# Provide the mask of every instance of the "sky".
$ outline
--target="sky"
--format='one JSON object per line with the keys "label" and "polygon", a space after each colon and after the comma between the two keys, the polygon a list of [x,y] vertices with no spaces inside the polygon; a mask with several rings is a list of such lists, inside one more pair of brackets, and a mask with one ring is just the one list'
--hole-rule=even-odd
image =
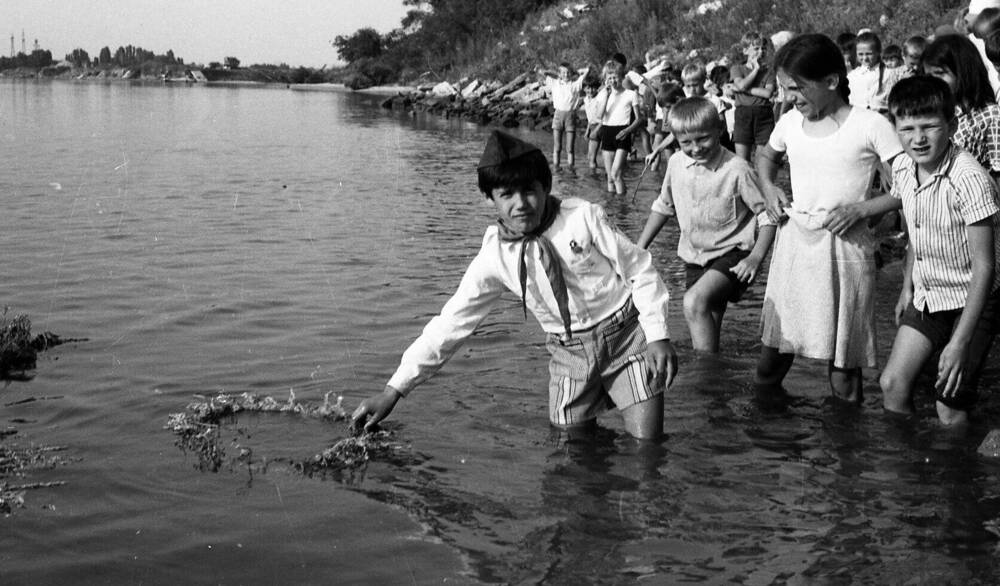
{"label": "sky", "polygon": [[313,67],[341,64],[331,41],[338,35],[349,35],[362,27],[371,27],[383,34],[397,28],[408,9],[400,0],[0,0],[0,54],[10,56],[10,35],[14,37],[16,53],[21,51],[22,29],[29,54],[37,38],[40,48],[51,51],[54,59],[59,60],[76,48],[83,48],[93,59],[105,45],[114,53],[118,46],[134,45],[161,55],[170,49],[187,63],[221,62],[227,57],[236,57],[243,64],[266,63]]}

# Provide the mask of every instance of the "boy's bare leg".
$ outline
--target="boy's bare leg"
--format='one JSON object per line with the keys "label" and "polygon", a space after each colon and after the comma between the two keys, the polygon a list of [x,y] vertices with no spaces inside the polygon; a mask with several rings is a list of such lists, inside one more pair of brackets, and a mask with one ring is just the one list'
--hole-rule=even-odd
{"label": "boy's bare leg", "polygon": [[561,162],[561,154],[563,146],[563,131],[554,129],[553,132],[553,148],[552,163],[555,169],[559,169]]}
{"label": "boy's bare leg", "polygon": [[738,143],[734,145],[736,154],[745,160],[749,162],[750,160],[750,156],[751,148],[749,144],[740,144]]}
{"label": "boy's bare leg", "polygon": [[607,190],[610,194],[615,192],[615,181],[613,173],[613,168],[615,157],[617,151],[610,151],[602,149],[601,153],[605,168],[607,183]]}
{"label": "boy's bare leg", "polygon": [[912,392],[922,367],[931,355],[933,350],[930,340],[913,328],[903,325],[898,330],[886,365],[879,378],[879,383],[883,393],[883,405],[885,410],[898,413],[912,414],[914,410]]}
{"label": "boy's bare leg", "polygon": [[565,135],[565,142],[567,157],[567,163],[568,167],[573,168],[575,165],[575,142],[576,134],[574,129],[567,129]]}
{"label": "boy's bare leg", "polygon": [[968,412],[963,410],[953,408],[946,405],[939,401],[936,401],[936,409],[940,422],[947,426],[953,426],[962,425],[968,423]]}
{"label": "boy's bare leg", "polygon": [[614,153],[612,168],[612,173],[614,192],[618,195],[625,195],[626,191],[625,184],[623,177],[624,168],[627,160],[628,152],[623,149],[617,149]]}
{"label": "boy's bare leg", "polygon": [[708,270],[688,289],[684,296],[683,303],[684,313],[691,336],[693,348],[698,351],[717,353],[719,349],[719,339],[721,328],[721,321],[726,309],[727,295],[732,285],[729,279],[717,270]]}
{"label": "boy's bare leg", "polygon": [[599,142],[595,140],[588,140],[588,164],[590,169],[596,173],[598,165],[597,158],[598,153],[599,149]]}
{"label": "boy's bare leg", "polygon": [[622,409],[626,431],[634,437],[641,439],[658,439],[662,436],[663,424],[663,409],[664,403],[662,393],[651,398]]}

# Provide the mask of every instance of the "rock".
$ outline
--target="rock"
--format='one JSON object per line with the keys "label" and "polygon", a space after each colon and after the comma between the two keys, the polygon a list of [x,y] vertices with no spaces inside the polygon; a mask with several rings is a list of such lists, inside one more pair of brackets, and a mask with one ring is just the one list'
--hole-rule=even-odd
{"label": "rock", "polygon": [[987,435],[980,445],[977,451],[981,456],[997,459],[995,458],[1000,458],[1000,429],[992,429]]}
{"label": "rock", "polygon": [[459,93],[453,85],[446,81],[443,81],[436,85],[431,89],[431,93],[437,96],[444,97],[451,96],[455,95]]}
{"label": "rock", "polygon": [[469,98],[474,96],[474,93],[481,85],[478,79],[472,81],[461,90],[461,96],[464,98]]}

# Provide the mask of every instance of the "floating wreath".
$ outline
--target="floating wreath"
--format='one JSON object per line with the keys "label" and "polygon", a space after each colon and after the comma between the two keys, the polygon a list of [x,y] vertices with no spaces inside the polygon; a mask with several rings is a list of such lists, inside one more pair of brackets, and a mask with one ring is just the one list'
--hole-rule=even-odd
{"label": "floating wreath", "polygon": [[[284,413],[333,421],[347,421],[349,417],[342,405],[343,397],[338,397],[335,403],[330,402],[331,392],[326,393],[322,406],[297,401],[291,389],[287,401],[281,402],[270,396],[259,396],[252,393],[233,394],[221,393],[213,397],[197,396],[199,400],[189,404],[184,412],[171,414],[165,427],[179,436],[177,443],[181,448],[196,453],[203,469],[218,471],[226,459],[225,449],[221,440],[220,421],[243,412]],[[348,436],[309,458],[291,463],[298,471],[308,474],[320,471],[332,471],[359,468],[372,459],[390,455],[401,449],[400,445],[391,441],[392,432],[383,430]],[[239,454],[234,460],[249,463],[252,451],[236,444]]]}

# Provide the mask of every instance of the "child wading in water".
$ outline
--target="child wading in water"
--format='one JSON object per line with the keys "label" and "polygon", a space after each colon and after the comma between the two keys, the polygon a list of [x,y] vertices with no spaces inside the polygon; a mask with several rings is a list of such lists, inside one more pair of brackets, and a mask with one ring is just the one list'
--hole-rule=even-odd
{"label": "child wading in water", "polygon": [[470,264],[454,295],[403,355],[399,366],[382,393],[364,400],[351,417],[355,426],[370,429],[390,413],[399,399],[437,372],[485,317],[506,290],[517,294],[548,334],[547,347],[550,353],[549,414],[552,424],[561,428],[589,427],[612,403],[621,410],[628,433],[639,438],[658,438],[662,433],[663,393],[676,374],[676,356],[667,332],[668,289],[655,270],[650,253],[637,247],[612,225],[601,207],[575,198],[562,200],[550,195],[552,176],[546,158],[537,147],[495,130],[488,140],[478,167],[479,188],[496,208],[498,224],[488,227],[479,253]]}
{"label": "child wading in water", "polygon": [[979,374],[993,340],[1000,303],[1000,281],[997,231],[1000,226],[997,188],[992,180],[971,154],[957,147],[950,139],[956,127],[954,99],[946,83],[936,78],[918,76],[900,81],[889,94],[889,111],[907,154],[894,162],[892,196],[900,198],[910,234],[903,285],[895,310],[898,330],[887,365],[880,378],[885,409],[893,412],[913,413],[912,395],[918,376],[935,351],[940,351],[935,385],[937,414],[944,424],[966,423],[969,409],[976,403]]}
{"label": "child wading in water", "polygon": [[[722,319],[729,301],[738,301],[754,277],[774,238],[775,227],[765,211],[764,200],[752,169],[746,161],[721,146],[720,139],[726,129],[715,105],[705,98],[691,97],[680,101],[667,113],[667,122],[681,149],[669,159],[660,195],[653,203],[651,213],[637,245],[646,249],[671,215],[676,215],[681,232],[678,244],[678,255],[686,262],[687,288],[683,304],[694,350],[718,352]],[[761,225],[760,236],[756,237],[758,219]]]}
{"label": "child wading in water", "polygon": [[623,83],[625,73],[624,66],[616,61],[608,61],[603,68],[605,88],[601,95],[604,102],[601,133],[601,145],[602,155],[607,175],[607,190],[618,195],[625,195],[626,191],[623,176],[627,156],[632,146],[632,133],[645,122],[640,110],[637,92],[624,88]]}
{"label": "child wading in water", "polygon": [[[834,396],[859,405],[862,398],[861,367],[876,365],[873,294],[875,271],[874,253],[875,243],[866,219],[900,207],[898,201],[887,195],[872,198],[869,190],[878,164],[889,162],[903,151],[890,121],[875,111],[848,106],[845,63],[839,48],[832,40],[820,34],[805,34],[792,39],[774,57],[777,80],[794,108],[779,120],[757,163],[761,182],[772,217],[779,217],[785,205],[788,219],[778,230],[769,272],[762,314],[762,349],[755,378],[755,390],[762,401],[784,400],[782,382],[797,355],[828,361],[829,380]],[[774,182],[783,156],[788,156],[793,199],[790,203]]]}
{"label": "child wading in water", "polygon": [[579,105],[582,87],[589,68],[582,69],[574,81],[572,67],[568,62],[562,62],[559,66],[557,76],[553,76],[549,71],[541,71],[546,77],[546,88],[550,96],[554,112],[552,122],[553,144],[553,164],[556,169],[560,169],[563,146],[565,145],[567,166],[572,169],[575,164],[576,112]]}

